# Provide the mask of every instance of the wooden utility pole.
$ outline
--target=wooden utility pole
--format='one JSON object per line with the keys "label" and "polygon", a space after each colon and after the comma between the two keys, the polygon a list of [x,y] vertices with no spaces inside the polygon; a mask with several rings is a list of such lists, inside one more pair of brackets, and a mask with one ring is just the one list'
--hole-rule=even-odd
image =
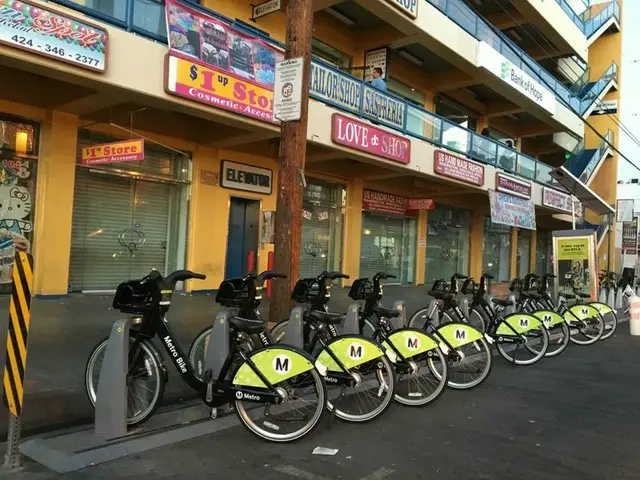
{"label": "wooden utility pole", "polygon": [[311,54],[313,15],[311,0],[289,0],[286,9],[287,22],[285,58],[304,57],[304,69],[302,81],[302,103],[300,121],[282,122],[280,148],[278,166],[278,187],[275,220],[275,237],[274,270],[288,276],[288,280],[277,280],[273,282],[269,317],[271,321],[278,321],[288,318],[291,305],[291,294],[293,286],[298,279],[302,228],[302,202],[304,190],[304,170],[306,154],[309,86],[309,74]]}

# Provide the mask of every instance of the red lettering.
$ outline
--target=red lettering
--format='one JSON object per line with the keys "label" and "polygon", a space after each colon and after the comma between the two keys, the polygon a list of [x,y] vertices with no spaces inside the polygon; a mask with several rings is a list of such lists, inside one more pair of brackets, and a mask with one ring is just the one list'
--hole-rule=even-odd
{"label": "red lettering", "polygon": [[258,99],[258,105],[263,108],[267,108],[267,107],[269,104],[269,100],[264,96],[259,96]]}
{"label": "red lettering", "polygon": [[247,96],[247,87],[244,83],[236,82],[234,86],[234,91],[233,95],[237,100],[242,101],[246,100]]}
{"label": "red lettering", "polygon": [[249,102],[252,106],[253,105],[256,103],[256,94],[254,90],[250,90],[249,93]]}
{"label": "red lettering", "polygon": [[213,92],[217,91],[213,85],[214,76],[214,72],[205,70],[204,69],[201,73],[203,80],[201,84],[201,88]]}
{"label": "red lettering", "polygon": [[61,17],[53,16],[39,16],[33,19],[33,23],[34,29],[40,33],[47,35],[54,35],[63,38],[70,38],[78,40],[85,45],[92,45],[101,37],[101,33],[82,28],[75,32],[69,27],[65,25],[67,21]]}

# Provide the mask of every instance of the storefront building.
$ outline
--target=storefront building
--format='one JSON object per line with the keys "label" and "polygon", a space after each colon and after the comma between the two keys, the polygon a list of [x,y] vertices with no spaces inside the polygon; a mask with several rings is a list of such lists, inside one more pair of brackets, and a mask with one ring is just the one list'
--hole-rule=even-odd
{"label": "storefront building", "polygon": [[[0,2],[0,16],[19,23],[30,33],[21,40],[0,40],[0,157],[3,165],[0,174],[0,293],[9,291],[12,260],[16,247],[35,254],[35,294],[45,297],[81,292],[110,292],[123,280],[143,276],[154,268],[164,273],[185,267],[208,274],[207,280],[186,284],[186,291],[213,291],[223,279],[267,268],[274,248],[273,230],[278,182],[279,125],[272,112],[275,65],[283,56],[285,12],[276,12],[249,25],[249,1],[167,2],[169,29],[162,4],[144,6],[138,11],[64,1],[44,3],[34,0],[19,7]],[[372,48],[404,35],[380,18],[375,41],[358,30],[346,29],[323,9],[314,16],[314,58],[311,68],[308,147],[303,201],[300,276],[315,276],[323,270],[342,270],[353,279],[383,271],[396,276],[395,284],[420,285],[461,272],[477,278],[486,271],[502,283],[533,270],[549,271],[549,231],[571,226],[566,217],[573,198],[547,175],[552,168],[536,158],[534,139],[529,153],[502,137],[481,134],[497,114],[477,114],[482,109],[450,92],[445,103],[435,75],[423,70],[407,51],[373,52]],[[574,132],[565,117],[530,105],[549,130]],[[380,92],[364,82],[373,66],[372,59],[385,64],[388,93]],[[52,17],[71,30],[57,36],[46,29]],[[499,193],[510,207],[498,211],[491,206],[490,197]],[[35,39],[48,42],[46,53],[33,49]],[[416,15],[435,6],[422,1]],[[395,8],[387,13],[413,19]],[[534,136],[522,127],[522,138]],[[483,76],[487,67],[474,66]]]}

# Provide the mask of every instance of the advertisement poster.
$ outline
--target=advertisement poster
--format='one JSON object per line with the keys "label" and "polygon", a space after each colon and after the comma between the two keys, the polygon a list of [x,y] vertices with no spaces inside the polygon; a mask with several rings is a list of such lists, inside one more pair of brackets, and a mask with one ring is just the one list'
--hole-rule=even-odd
{"label": "advertisement poster", "polygon": [[273,91],[275,79],[275,65],[284,59],[284,53],[268,43],[235,30],[225,23],[174,0],[166,0],[166,12],[170,54],[168,86],[168,91],[204,104],[205,103],[263,120],[272,121],[273,101]]}
{"label": "advertisement poster", "polygon": [[534,201],[495,191],[490,189],[489,193],[491,217],[491,221],[494,223],[532,230],[536,230],[536,224]]}
{"label": "advertisement poster", "polygon": [[566,291],[570,292],[579,291],[592,294],[592,298],[596,298],[598,272],[595,255],[595,232],[587,230],[579,230],[575,231],[553,231],[554,264],[558,291]]}
{"label": "advertisement poster", "polygon": [[82,160],[82,165],[94,165],[144,160],[144,138],[126,140],[97,145],[88,146],[82,148],[81,156]]}
{"label": "advertisement poster", "polygon": [[637,223],[638,219],[636,216],[632,221],[628,221],[622,222],[622,249],[636,249],[637,243],[637,237],[638,229]]}

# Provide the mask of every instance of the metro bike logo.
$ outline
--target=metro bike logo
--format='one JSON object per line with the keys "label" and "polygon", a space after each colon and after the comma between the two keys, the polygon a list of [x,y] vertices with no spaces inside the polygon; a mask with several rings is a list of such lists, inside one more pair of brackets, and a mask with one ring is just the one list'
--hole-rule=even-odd
{"label": "metro bike logo", "polygon": [[466,338],[466,331],[461,329],[456,329],[455,334],[455,338],[459,340],[465,340]]}
{"label": "metro bike logo", "polygon": [[277,355],[274,359],[272,364],[274,371],[278,373],[283,375],[288,373],[291,369],[291,360],[288,356],[284,355]]}
{"label": "metro bike logo", "polygon": [[526,318],[520,318],[519,325],[520,323],[520,327],[525,328],[527,328],[529,325],[529,320]]}
{"label": "metro bike logo", "polygon": [[411,336],[407,338],[407,347],[409,350],[416,351],[418,350],[420,346],[420,342],[417,336]]}
{"label": "metro bike logo", "polygon": [[363,347],[361,344],[357,343],[353,343],[349,346],[348,351],[348,355],[351,359],[358,360],[362,358],[363,356]]}

